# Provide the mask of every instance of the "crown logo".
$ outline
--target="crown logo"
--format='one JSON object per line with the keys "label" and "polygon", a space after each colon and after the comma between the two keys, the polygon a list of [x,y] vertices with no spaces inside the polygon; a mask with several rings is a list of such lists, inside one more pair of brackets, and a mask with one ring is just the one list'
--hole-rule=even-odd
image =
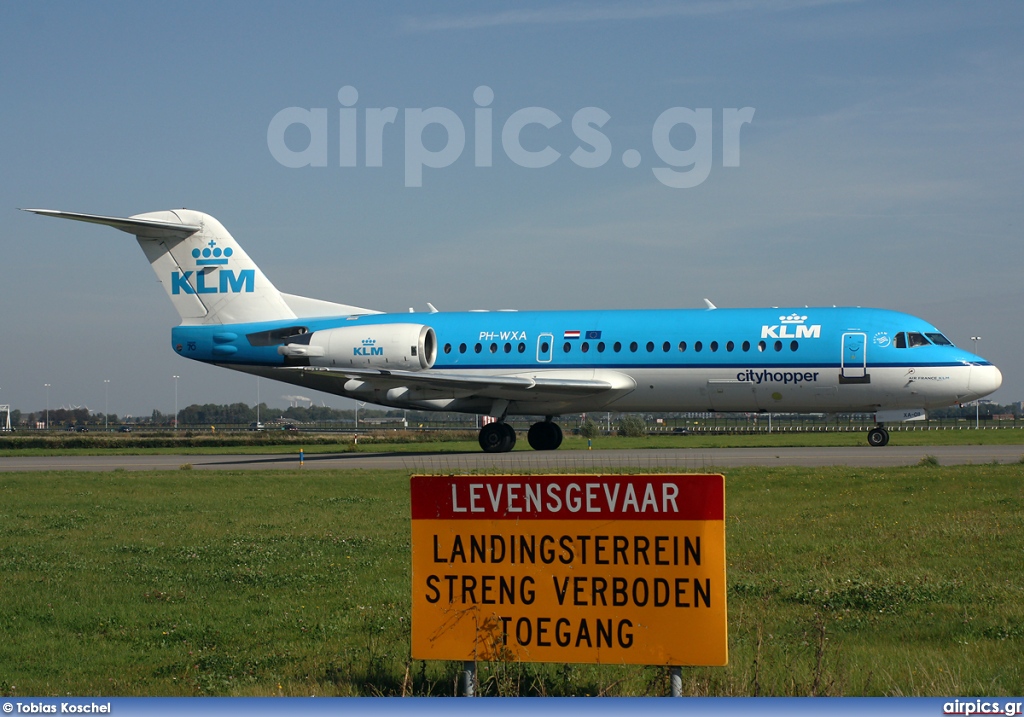
{"label": "crown logo", "polygon": [[372,338],[362,339],[362,345],[367,347],[376,345],[376,340]]}
{"label": "crown logo", "polygon": [[803,324],[808,317],[806,315],[802,316],[796,313],[794,313],[788,316],[780,316],[779,319],[782,324]]}
{"label": "crown logo", "polygon": [[207,246],[202,249],[196,248],[192,250],[192,255],[197,261],[197,266],[208,266],[227,265],[229,259],[232,255],[234,251],[230,247],[223,249],[219,248],[214,240],[210,240]]}

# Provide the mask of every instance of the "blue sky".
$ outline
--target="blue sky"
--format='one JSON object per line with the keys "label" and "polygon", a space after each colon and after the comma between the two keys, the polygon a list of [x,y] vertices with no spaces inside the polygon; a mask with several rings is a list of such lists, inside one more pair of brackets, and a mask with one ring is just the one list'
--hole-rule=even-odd
{"label": "blue sky", "polygon": [[[104,379],[109,379],[109,409],[122,415],[174,410],[173,375],[179,375],[179,404],[256,400],[256,379],[182,360],[169,347],[176,316],[131,236],[107,228],[65,223],[15,211],[18,206],[125,215],[183,206],[216,215],[281,290],[385,310],[503,308],[701,307],[705,296],[720,306],[865,305],[908,311],[932,322],[961,345],[980,335],[979,352],[1004,370],[1004,387],[993,398],[1005,402],[1024,398],[1024,335],[1020,330],[1024,162],[1024,7],[1019,3],[860,2],[727,0],[720,2],[496,4],[455,3],[3,3],[0,8],[0,213],[7,212],[0,243],[0,401],[29,412],[50,405],[104,407]],[[446,108],[465,126],[466,146],[448,167],[423,169],[422,187],[407,187],[406,160],[419,152],[405,137],[409,109]],[[710,109],[710,134],[679,123],[667,136],[675,148],[710,142],[712,162],[705,180],[690,188],[668,188],[652,172],[665,164],[655,145],[655,120],[671,108]],[[285,167],[271,154],[267,131],[275,114],[289,107],[327,110],[327,166]],[[527,126],[519,137],[525,151],[553,148],[559,157],[547,166],[527,169],[511,159],[501,140],[506,120],[526,108],[544,108],[561,121],[553,127]],[[592,151],[571,125],[583,107],[604,110],[608,158],[594,169],[576,165],[573,150]],[[340,167],[339,89],[355,87],[359,117],[357,167]],[[492,167],[475,166],[475,90],[491,88]],[[366,166],[364,110],[396,107],[397,121],[384,127],[381,167]],[[726,109],[747,107],[755,114],[739,131],[739,166],[722,166]],[[262,381],[260,399],[283,407],[292,387]],[[421,135],[424,149],[440,152],[449,137],[435,124]],[[304,148],[309,132],[292,125],[283,138],[293,152]]]}

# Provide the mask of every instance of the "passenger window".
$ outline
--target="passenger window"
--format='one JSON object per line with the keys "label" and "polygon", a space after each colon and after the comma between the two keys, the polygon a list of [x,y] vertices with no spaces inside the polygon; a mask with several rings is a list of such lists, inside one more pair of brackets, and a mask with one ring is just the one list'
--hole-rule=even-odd
{"label": "passenger window", "polygon": [[542,342],[541,347],[541,353],[543,354],[547,354],[550,348],[549,344],[546,342]]}
{"label": "passenger window", "polygon": [[910,347],[928,346],[930,342],[925,338],[923,334],[915,332],[908,332],[908,343]]}
{"label": "passenger window", "polygon": [[774,342],[774,350],[777,352],[781,351],[782,347],[782,342],[778,340]]}
{"label": "passenger window", "polygon": [[584,354],[588,352],[590,347],[588,342],[583,342],[581,345],[581,350]]}
{"label": "passenger window", "polygon": [[565,342],[563,348],[563,352],[565,353],[569,353],[571,349],[571,343],[567,342]]}
{"label": "passenger window", "polygon": [[480,343],[476,343],[474,349],[475,353],[479,354],[482,350],[482,346]]}
{"label": "passenger window", "polygon": [[744,341],[742,345],[742,350],[747,353],[750,349],[750,342],[748,341]]}
{"label": "passenger window", "polygon": [[758,344],[758,348],[759,352],[763,352],[766,350],[767,346],[766,342],[764,340],[760,340]]}
{"label": "passenger window", "polygon": [[493,342],[490,346],[490,352],[493,354],[497,352],[498,348],[497,344]]}
{"label": "passenger window", "polygon": [[504,346],[504,352],[507,354],[511,352],[512,348],[510,343],[505,343]]}
{"label": "passenger window", "polygon": [[710,348],[712,352],[717,352],[719,346],[717,341],[712,341],[710,345]]}
{"label": "passenger window", "polygon": [[701,352],[703,347],[703,346],[702,342],[698,341],[694,343],[694,350],[697,352]]}
{"label": "passenger window", "polygon": [[732,352],[734,349],[735,345],[733,341],[728,341],[726,347],[727,352]]}
{"label": "passenger window", "polygon": [[523,343],[519,343],[518,346],[518,352],[521,354],[525,352],[526,348],[525,344]]}
{"label": "passenger window", "polygon": [[452,347],[450,343],[446,343],[444,347],[444,353],[449,355],[450,351],[451,353]]}
{"label": "passenger window", "polygon": [[685,341],[680,341],[678,346],[678,350],[681,352],[685,352],[687,348],[687,345]]}
{"label": "passenger window", "polygon": [[621,347],[621,342],[615,342],[613,346],[613,351],[617,353],[621,351],[622,345]]}
{"label": "passenger window", "polygon": [[638,346],[637,342],[631,342],[630,347],[630,351],[632,352],[636,352],[638,347]]}
{"label": "passenger window", "polygon": [[459,352],[462,354],[466,353],[467,347],[465,343],[461,343],[459,347]]}
{"label": "passenger window", "polygon": [[605,343],[603,342],[599,342],[597,346],[597,351],[602,354],[605,350]]}
{"label": "passenger window", "polygon": [[654,348],[654,343],[652,342],[647,342],[646,346],[646,350],[649,352],[653,352]]}
{"label": "passenger window", "polygon": [[663,343],[663,352],[667,353],[668,352],[669,352],[671,347],[670,343],[666,341],[666,342]]}
{"label": "passenger window", "polygon": [[798,350],[799,345],[797,341],[795,340],[791,342],[790,346],[790,350],[794,352]]}

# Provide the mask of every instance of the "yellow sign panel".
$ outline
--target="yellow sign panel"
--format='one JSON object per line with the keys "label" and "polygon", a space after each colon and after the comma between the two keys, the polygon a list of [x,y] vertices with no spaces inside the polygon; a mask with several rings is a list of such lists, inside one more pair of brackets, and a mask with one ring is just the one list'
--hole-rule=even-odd
{"label": "yellow sign panel", "polygon": [[412,480],[412,656],[417,659],[464,660],[500,660],[667,665],[726,665],[727,647],[724,514],[724,476],[651,476],[414,476]]}

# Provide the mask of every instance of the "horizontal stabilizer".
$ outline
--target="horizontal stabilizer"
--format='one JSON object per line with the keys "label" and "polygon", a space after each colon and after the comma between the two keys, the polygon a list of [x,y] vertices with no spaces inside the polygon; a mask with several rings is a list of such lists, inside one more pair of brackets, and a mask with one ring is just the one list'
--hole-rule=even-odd
{"label": "horizontal stabilizer", "polygon": [[114,217],[44,209],[22,209],[26,211],[42,215],[110,226],[140,237],[159,239],[184,239],[200,230],[201,226],[147,219]]}
{"label": "horizontal stabilizer", "polygon": [[153,212],[126,217],[117,217],[42,209],[27,209],[36,214],[108,226],[134,235],[158,279],[181,318],[183,324],[224,324],[295,319],[296,315],[273,285],[218,220],[209,215],[194,210],[180,209]]}

